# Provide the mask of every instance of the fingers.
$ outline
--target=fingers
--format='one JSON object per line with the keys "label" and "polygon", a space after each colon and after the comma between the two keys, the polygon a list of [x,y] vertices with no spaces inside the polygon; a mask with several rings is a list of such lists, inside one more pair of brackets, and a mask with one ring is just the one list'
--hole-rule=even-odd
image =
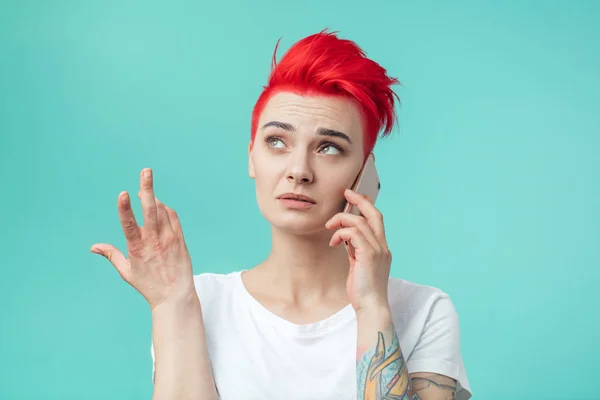
{"label": "fingers", "polygon": [[332,237],[330,242],[330,246],[336,246],[340,244],[345,241],[352,246],[355,250],[357,252],[365,254],[369,252],[373,247],[360,232],[357,227],[349,227],[337,230]]}
{"label": "fingers", "polygon": [[357,193],[349,189],[347,189],[344,194],[347,200],[352,204],[357,206],[360,212],[367,221],[375,236],[382,245],[387,246],[386,242],[383,218],[381,213],[368,198]]}
{"label": "fingers", "polygon": [[150,236],[158,236],[159,232],[158,227],[158,212],[155,200],[152,171],[150,168],[142,170],[140,178],[140,197],[142,206],[144,221],[144,231],[148,232]]}
{"label": "fingers", "polygon": [[165,204],[161,202],[158,198],[155,198],[157,209],[158,216],[159,232],[162,233],[168,233],[172,234],[173,230],[168,213],[167,212]]}
{"label": "fingers", "polygon": [[90,249],[93,253],[101,255],[108,259],[113,265],[117,270],[120,275],[127,281],[129,280],[130,263],[121,252],[113,246],[108,244],[100,243],[98,244],[94,244]]}
{"label": "fingers", "polygon": [[141,234],[140,229],[135,218],[131,205],[129,196],[127,192],[122,192],[118,198],[118,208],[119,216],[122,228],[126,238],[128,245],[133,244],[133,245],[138,244],[141,240]]}
{"label": "fingers", "polygon": [[183,234],[180,220],[177,214],[174,210],[169,207],[165,205],[165,209],[169,218],[170,223],[172,228],[175,235],[180,237],[183,238]]}
{"label": "fingers", "polygon": [[325,225],[327,229],[335,229],[347,227],[356,227],[362,235],[368,241],[370,245],[376,248],[380,248],[382,244],[379,243],[371,228],[364,217],[363,217],[348,213],[338,213],[328,221]]}
{"label": "fingers", "polygon": [[[155,201],[157,208],[159,232],[163,233],[165,232],[176,233],[177,231],[175,224],[171,221],[172,217],[171,218],[170,214],[175,212],[172,210],[156,197],[155,196]],[[140,193],[138,193],[138,197],[141,199]]]}

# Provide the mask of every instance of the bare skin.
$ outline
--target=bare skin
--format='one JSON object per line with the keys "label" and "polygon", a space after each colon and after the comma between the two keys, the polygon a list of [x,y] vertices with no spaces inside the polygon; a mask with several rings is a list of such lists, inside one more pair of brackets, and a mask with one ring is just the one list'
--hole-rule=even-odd
{"label": "bare skin", "polygon": [[118,213],[126,240],[129,259],[111,244],[99,243],[92,246],[91,251],[107,258],[114,266],[122,278],[140,293],[148,302],[152,315],[152,332],[155,355],[155,379],[154,400],[171,399],[199,399],[216,400],[217,396],[208,358],[201,308],[194,286],[191,259],[183,235],[180,222],[176,212],[162,203],[155,196],[151,169],[144,169],[140,177],[140,196],[145,226],[139,227],[132,210],[128,192],[122,192],[118,198]]}

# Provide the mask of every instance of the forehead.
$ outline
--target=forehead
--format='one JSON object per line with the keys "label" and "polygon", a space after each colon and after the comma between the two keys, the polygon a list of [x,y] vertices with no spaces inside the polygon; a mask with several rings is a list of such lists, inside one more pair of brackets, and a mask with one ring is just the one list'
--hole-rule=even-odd
{"label": "forehead", "polygon": [[332,129],[343,132],[358,142],[363,136],[363,124],[360,109],[354,101],[348,98],[318,95],[301,95],[289,92],[278,92],[269,99],[259,119],[259,128],[271,121],[277,121],[291,124],[297,130],[313,134],[320,128]]}

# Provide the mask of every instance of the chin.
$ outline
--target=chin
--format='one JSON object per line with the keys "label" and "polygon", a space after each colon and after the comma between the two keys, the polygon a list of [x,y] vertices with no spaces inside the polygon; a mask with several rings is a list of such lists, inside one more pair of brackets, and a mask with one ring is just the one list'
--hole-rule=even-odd
{"label": "chin", "polygon": [[327,230],[324,225],[331,216],[324,215],[316,210],[304,211],[298,211],[279,209],[277,207],[267,210],[260,209],[263,216],[272,226],[281,231],[298,235],[309,235],[321,233]]}
{"label": "chin", "polygon": [[282,213],[272,213],[269,215],[264,215],[271,225],[281,231],[298,235],[307,235],[316,234],[325,231],[326,229],[324,225],[327,220],[321,216],[308,213],[294,213],[286,212]]}
{"label": "chin", "polygon": [[283,222],[279,221],[274,222],[276,223],[271,222],[271,225],[281,231],[292,234],[299,235],[313,235],[323,233],[326,229],[323,224],[318,224],[300,221],[287,221]]}

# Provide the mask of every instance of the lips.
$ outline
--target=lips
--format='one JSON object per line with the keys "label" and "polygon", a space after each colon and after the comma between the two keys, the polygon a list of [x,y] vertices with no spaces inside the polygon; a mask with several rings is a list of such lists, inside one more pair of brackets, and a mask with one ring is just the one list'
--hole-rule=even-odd
{"label": "lips", "polygon": [[307,196],[301,194],[291,193],[287,193],[278,197],[279,199],[286,200],[291,200],[304,202],[313,204],[317,204],[315,200]]}

